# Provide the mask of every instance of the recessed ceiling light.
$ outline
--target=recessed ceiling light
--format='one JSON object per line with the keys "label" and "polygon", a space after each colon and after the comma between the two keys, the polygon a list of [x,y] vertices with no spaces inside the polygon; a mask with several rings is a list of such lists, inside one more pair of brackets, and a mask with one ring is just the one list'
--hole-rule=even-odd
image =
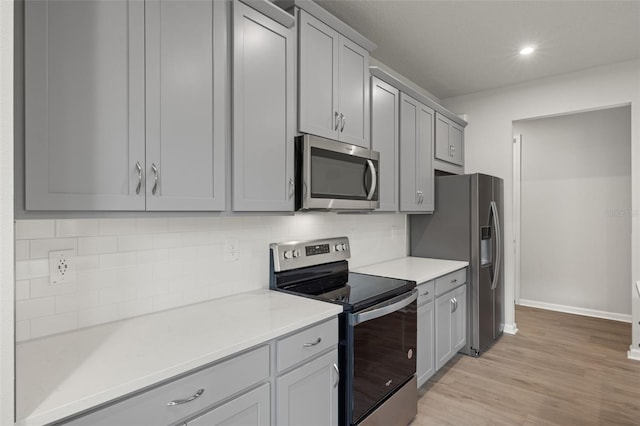
{"label": "recessed ceiling light", "polygon": [[531,46],[527,46],[523,48],[518,52],[522,55],[528,55],[534,52],[535,51],[535,47]]}

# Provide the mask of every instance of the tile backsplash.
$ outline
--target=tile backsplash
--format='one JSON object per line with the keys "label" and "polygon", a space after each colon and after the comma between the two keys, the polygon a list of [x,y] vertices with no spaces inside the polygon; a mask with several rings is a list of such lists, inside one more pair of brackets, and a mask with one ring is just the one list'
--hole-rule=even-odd
{"label": "tile backsplash", "polygon": [[[160,218],[29,220],[16,220],[16,340],[22,341],[149,313],[260,288],[268,288],[268,243],[275,242],[347,235],[350,239],[352,250],[350,266],[354,267],[407,256],[406,215],[395,214],[343,215],[323,213],[288,216],[174,217]],[[73,249],[78,255],[70,260],[76,272],[75,281],[49,284],[49,251]],[[237,259],[224,253],[226,243],[237,246]]]}

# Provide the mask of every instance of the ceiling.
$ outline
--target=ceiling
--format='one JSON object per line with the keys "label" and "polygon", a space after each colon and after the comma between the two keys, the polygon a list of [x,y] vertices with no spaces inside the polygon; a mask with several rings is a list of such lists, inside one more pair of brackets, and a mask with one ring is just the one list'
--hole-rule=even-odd
{"label": "ceiling", "polygon": [[[640,58],[640,1],[516,1],[491,1],[327,0],[318,0],[319,4],[378,45],[372,56],[408,78],[440,99],[501,87],[588,68]],[[527,43],[537,45],[537,51],[528,56],[518,55],[520,48]]]}

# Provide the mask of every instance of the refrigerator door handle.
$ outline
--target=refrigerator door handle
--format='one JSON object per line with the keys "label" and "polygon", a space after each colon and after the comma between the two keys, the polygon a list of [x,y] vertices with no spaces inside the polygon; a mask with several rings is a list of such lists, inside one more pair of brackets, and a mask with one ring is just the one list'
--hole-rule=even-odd
{"label": "refrigerator door handle", "polygon": [[492,291],[496,288],[498,283],[500,271],[502,248],[500,223],[499,219],[497,206],[495,201],[491,201],[490,205],[492,213],[492,218],[494,222],[495,235],[496,239],[496,256],[494,264],[494,272],[493,281],[491,287]]}

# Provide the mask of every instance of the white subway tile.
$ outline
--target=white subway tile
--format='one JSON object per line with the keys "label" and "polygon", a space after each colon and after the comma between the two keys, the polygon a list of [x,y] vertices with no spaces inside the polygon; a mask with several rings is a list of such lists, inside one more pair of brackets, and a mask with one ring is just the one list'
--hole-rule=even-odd
{"label": "white subway tile", "polygon": [[174,308],[183,305],[183,293],[169,293],[167,294],[158,295],[153,297],[153,312]]}
{"label": "white subway tile", "polygon": [[36,338],[58,333],[60,333],[76,329],[78,328],[78,312],[70,312],[68,313],[60,314],[34,319],[31,320],[31,338]]}
{"label": "white subway tile", "polygon": [[201,232],[187,232],[182,234],[182,243],[183,247],[195,246],[206,245],[210,245],[216,242],[221,240],[221,234],[215,231],[205,231]]}
{"label": "white subway tile", "polygon": [[17,220],[15,226],[15,236],[16,240],[21,240],[39,238],[53,238],[55,235],[55,224],[54,220]]}
{"label": "white subway tile", "polygon": [[136,252],[124,252],[122,253],[104,254],[100,255],[100,265],[101,269],[118,268],[123,267],[132,266],[137,264],[137,257]]}
{"label": "white subway tile", "polygon": [[222,219],[217,216],[209,216],[207,217],[201,217],[195,218],[196,226],[196,230],[202,231],[213,230],[224,230],[225,226]]}
{"label": "white subway tile", "polygon": [[24,260],[29,259],[30,242],[27,240],[16,240],[15,243],[15,260]]}
{"label": "white subway tile", "polygon": [[95,292],[88,292],[76,293],[65,295],[59,295],[55,297],[55,312],[58,313],[73,312],[98,306],[100,303],[100,293],[93,291]]}
{"label": "white subway tile", "polygon": [[119,319],[123,319],[146,314],[153,312],[153,303],[151,298],[146,298],[123,302],[118,305],[118,315]]}
{"label": "white subway tile", "polygon": [[16,280],[21,280],[47,276],[49,275],[49,263],[48,259],[26,260],[20,261],[16,261],[15,275]]}
{"label": "white subway tile", "polygon": [[77,250],[77,239],[73,238],[58,238],[54,239],[35,239],[30,241],[30,255],[31,259],[44,258],[48,258],[50,251],[65,250]]}
{"label": "white subway tile", "polygon": [[143,234],[137,235],[124,235],[118,236],[118,251],[122,252],[125,251],[132,251],[152,249],[153,247],[153,240],[152,235],[148,234]]}
{"label": "white subway tile", "polygon": [[157,234],[153,235],[153,248],[176,248],[181,246],[182,242],[182,235],[179,233],[165,233],[163,234]]}
{"label": "white subway tile", "polygon": [[117,237],[109,236],[105,237],[98,237],[78,238],[78,255],[91,255],[98,254],[115,253],[117,250]]}
{"label": "white subway tile", "polygon": [[150,281],[152,277],[153,264],[136,264],[138,265],[117,269],[117,283],[119,286],[130,287],[142,285]]}
{"label": "white subway tile", "polygon": [[99,255],[91,255],[87,256],[75,256],[75,266],[77,271],[95,270],[100,268],[100,259]]}
{"label": "white subway tile", "polygon": [[192,217],[175,217],[168,219],[168,231],[172,233],[179,232],[186,232],[195,231],[198,229],[196,220]]}
{"label": "white subway tile", "polygon": [[24,321],[20,321],[16,322],[15,326],[15,330],[16,334],[15,338],[17,342],[20,342],[28,340],[31,338],[30,333],[30,323],[29,319]]}
{"label": "white subway tile", "polygon": [[78,288],[77,279],[76,282],[51,285],[49,281],[49,277],[43,277],[30,280],[30,294],[32,298],[71,294],[76,292]]}
{"label": "white subway tile", "polygon": [[92,291],[96,291],[102,288],[113,286],[118,283],[118,269],[112,269],[108,270],[100,270],[78,271],[77,276],[78,289],[85,292]]}
{"label": "white subway tile", "polygon": [[130,218],[124,219],[119,218],[115,219],[100,219],[100,235],[122,235],[131,234],[135,233],[136,229],[136,222],[134,218],[128,219]]}
{"label": "white subway tile", "polygon": [[117,320],[118,318],[118,305],[114,304],[112,305],[104,306],[78,311],[78,324],[80,328],[101,324]]}
{"label": "white subway tile", "polygon": [[100,235],[100,219],[64,219],[62,220],[56,220],[56,237],[87,237]]}
{"label": "white subway tile", "polygon": [[16,301],[15,305],[16,315],[16,321],[31,319],[44,316],[51,315],[55,312],[55,301],[53,297],[45,297],[43,298],[39,298]]}
{"label": "white subway tile", "polygon": [[159,263],[168,263],[168,249],[155,249],[153,250],[149,250],[141,251],[137,252],[137,260],[138,264]]}
{"label": "white subway tile", "polygon": [[205,301],[209,299],[209,291],[208,286],[204,285],[200,285],[195,287],[185,290],[183,297],[183,302],[186,304],[191,304]]}
{"label": "white subway tile", "polygon": [[188,260],[194,260],[197,256],[197,247],[181,247],[179,248],[170,248],[168,252],[170,262],[178,262]]}
{"label": "white subway tile", "polygon": [[141,299],[163,294],[167,294],[169,292],[168,287],[168,281],[162,282],[155,282],[150,283],[146,283],[137,287],[137,298]]}
{"label": "white subway tile", "polygon": [[146,234],[163,233],[168,232],[168,218],[137,218],[136,221],[136,232],[142,234]]}
{"label": "white subway tile", "polygon": [[17,280],[15,283],[15,299],[16,301],[28,299],[30,298],[30,280]]}
{"label": "white subway tile", "polygon": [[100,291],[100,305],[106,305],[114,303],[118,303],[131,300],[136,299],[137,295],[137,289],[134,287],[130,287],[116,286],[118,287],[105,288]]}

